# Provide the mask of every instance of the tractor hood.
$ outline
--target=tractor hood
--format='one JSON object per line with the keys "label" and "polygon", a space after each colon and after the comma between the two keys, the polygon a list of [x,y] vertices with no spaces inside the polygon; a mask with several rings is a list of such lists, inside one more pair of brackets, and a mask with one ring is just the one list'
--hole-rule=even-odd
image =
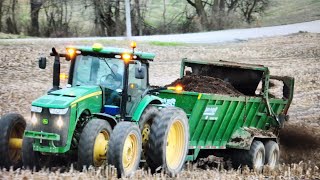
{"label": "tractor hood", "polygon": [[77,87],[66,88],[51,92],[46,95],[40,97],[32,102],[32,106],[44,107],[51,108],[66,108],[70,106],[70,105],[78,102],[89,97],[102,94],[101,90],[99,86],[75,86]]}

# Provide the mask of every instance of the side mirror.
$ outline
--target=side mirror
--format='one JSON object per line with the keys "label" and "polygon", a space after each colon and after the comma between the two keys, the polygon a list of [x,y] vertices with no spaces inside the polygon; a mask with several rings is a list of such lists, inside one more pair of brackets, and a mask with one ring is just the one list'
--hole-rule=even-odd
{"label": "side mirror", "polygon": [[39,60],[39,68],[44,69],[46,68],[46,57],[40,57]]}
{"label": "side mirror", "polygon": [[146,68],[143,66],[136,65],[135,68],[135,78],[138,79],[144,79],[145,77],[146,72]]}

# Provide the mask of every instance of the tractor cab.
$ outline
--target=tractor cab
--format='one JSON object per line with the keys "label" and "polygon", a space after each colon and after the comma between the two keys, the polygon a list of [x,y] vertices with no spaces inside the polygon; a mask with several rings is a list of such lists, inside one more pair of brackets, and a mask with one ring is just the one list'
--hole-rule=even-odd
{"label": "tractor cab", "polygon": [[[96,43],[92,47],[84,46],[71,46],[66,48],[66,54],[60,54],[53,48],[51,55],[55,57],[53,81],[53,87],[48,94],[55,94],[60,91],[60,57],[65,57],[66,60],[71,62],[68,79],[68,88],[76,89],[83,87],[100,87],[102,95],[102,104],[101,112],[112,116],[121,117],[121,119],[128,119],[132,117],[134,111],[141,100],[143,94],[147,89],[149,85],[148,80],[148,61],[152,61],[155,55],[151,53],[135,52],[136,43],[132,43],[132,50],[129,50],[117,48],[108,48]],[[40,58],[39,63],[39,67],[45,69],[45,58]]]}

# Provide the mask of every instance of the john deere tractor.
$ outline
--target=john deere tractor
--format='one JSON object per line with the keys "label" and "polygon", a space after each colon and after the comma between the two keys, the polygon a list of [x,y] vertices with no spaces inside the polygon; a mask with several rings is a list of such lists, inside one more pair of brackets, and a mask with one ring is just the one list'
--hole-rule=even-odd
{"label": "john deere tractor", "polygon": [[[180,171],[186,158],[188,141],[188,124],[186,115],[180,108],[163,108],[161,111],[166,112],[166,117],[161,118],[156,124],[162,128],[153,134],[158,137],[150,146],[149,139],[151,126],[160,114],[160,107],[166,107],[162,105],[161,99],[153,94],[160,89],[149,89],[148,74],[149,62],[154,60],[155,54],[134,51],[136,44],[132,43],[132,50],[113,48],[107,48],[97,43],[93,47],[83,46],[66,47],[66,53],[58,53],[53,47],[50,55],[54,57],[53,74],[53,88],[45,95],[40,97],[32,102],[31,111],[31,121],[26,123],[25,119],[20,114],[5,114],[0,121],[0,166],[8,168],[11,166],[28,168],[37,170],[43,167],[49,167],[60,158],[72,163],[76,161],[79,168],[109,164],[114,165],[118,171],[118,175],[130,176],[138,167],[141,159],[145,159],[152,171],[161,166],[169,173],[173,174]],[[70,62],[67,88],[60,89],[60,61],[61,57]],[[42,56],[39,60],[39,66],[42,70],[46,68],[47,59]],[[156,149],[157,152],[147,152],[151,149]],[[157,158],[148,158],[156,154]]]}

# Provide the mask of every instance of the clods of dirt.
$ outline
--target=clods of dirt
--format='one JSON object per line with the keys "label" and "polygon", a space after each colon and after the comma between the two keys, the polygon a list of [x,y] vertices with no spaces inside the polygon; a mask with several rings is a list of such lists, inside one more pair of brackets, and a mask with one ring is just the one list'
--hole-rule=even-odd
{"label": "clods of dirt", "polygon": [[189,91],[202,93],[221,94],[225,95],[238,96],[243,95],[243,94],[234,88],[231,84],[220,79],[208,76],[190,75],[188,75],[176,80],[170,84],[165,87],[172,86],[180,85],[182,86],[184,91]]}

